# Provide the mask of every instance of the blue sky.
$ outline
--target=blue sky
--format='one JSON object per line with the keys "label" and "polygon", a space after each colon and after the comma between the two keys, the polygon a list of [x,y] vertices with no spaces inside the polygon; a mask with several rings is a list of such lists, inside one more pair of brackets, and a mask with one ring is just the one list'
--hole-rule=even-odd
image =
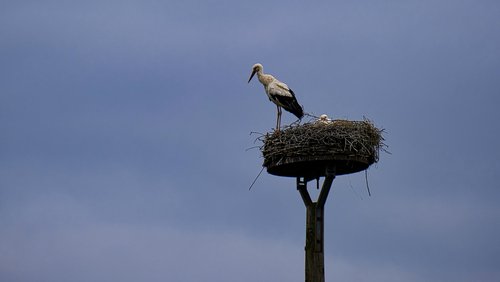
{"label": "blue sky", "polygon": [[[268,132],[275,124],[275,110],[257,81],[246,84],[253,64],[258,63],[293,89],[306,112],[356,120],[367,117],[384,130],[390,152],[368,171],[372,197],[367,196],[363,173],[337,177],[326,205],[325,256],[327,281],[500,281],[500,189],[497,178],[500,172],[500,112],[500,3],[494,1],[322,1],[307,4],[299,1],[182,1],[3,1],[0,5],[0,239],[0,279],[9,281],[304,281],[305,209],[292,178],[281,178],[263,174],[250,192],[248,187],[261,168],[262,160],[259,149],[245,150],[256,145],[250,132]],[[294,122],[294,117],[285,112],[282,123]]]}

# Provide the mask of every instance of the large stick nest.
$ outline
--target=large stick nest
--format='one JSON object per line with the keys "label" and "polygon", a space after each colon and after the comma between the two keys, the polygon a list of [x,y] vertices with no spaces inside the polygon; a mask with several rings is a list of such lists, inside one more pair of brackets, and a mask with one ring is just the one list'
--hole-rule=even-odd
{"label": "large stick nest", "polygon": [[[385,146],[382,134],[383,130],[376,128],[370,120],[365,119],[361,121],[337,120],[322,121],[318,120],[299,125],[288,126],[281,130],[265,134],[261,139],[263,143],[261,149],[264,159],[263,165],[272,174],[291,176],[300,176],[303,170],[308,170],[315,165],[335,162],[337,167],[337,174],[351,173],[363,170],[379,160],[379,153]],[[301,163],[300,172],[298,166],[293,166],[290,172],[290,165]],[[321,172],[304,173],[316,176]],[[273,173],[276,168],[284,170]]]}

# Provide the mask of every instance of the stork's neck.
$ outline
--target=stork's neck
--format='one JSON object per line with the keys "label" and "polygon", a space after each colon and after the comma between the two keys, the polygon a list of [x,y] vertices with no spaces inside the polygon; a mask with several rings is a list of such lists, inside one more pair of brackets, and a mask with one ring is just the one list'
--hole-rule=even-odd
{"label": "stork's neck", "polygon": [[275,79],[272,75],[266,74],[264,74],[262,70],[261,70],[257,72],[257,75],[260,82],[265,86],[269,85]]}

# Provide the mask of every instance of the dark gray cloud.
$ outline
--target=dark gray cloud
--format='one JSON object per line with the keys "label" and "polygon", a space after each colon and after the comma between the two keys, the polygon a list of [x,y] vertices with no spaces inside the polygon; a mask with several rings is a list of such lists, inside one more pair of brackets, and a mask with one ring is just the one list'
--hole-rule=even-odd
{"label": "dark gray cloud", "polygon": [[[498,184],[500,135],[497,127],[500,81],[499,5],[494,1],[323,2],[311,4],[219,1],[68,1],[10,1],[0,5],[0,199],[0,279],[12,281],[302,281],[305,210],[292,180],[262,175],[250,193],[247,189],[260,168],[262,158],[253,141],[257,136],[248,133],[269,131],[274,123],[275,111],[257,82],[246,84],[252,64],[258,62],[293,88],[307,112],[351,119],[369,118],[385,130],[390,154],[382,154],[380,163],[368,171],[373,196],[367,198],[363,174],[337,177],[327,205],[326,245],[327,281],[496,281],[500,276]],[[294,119],[285,114],[284,123]]]}

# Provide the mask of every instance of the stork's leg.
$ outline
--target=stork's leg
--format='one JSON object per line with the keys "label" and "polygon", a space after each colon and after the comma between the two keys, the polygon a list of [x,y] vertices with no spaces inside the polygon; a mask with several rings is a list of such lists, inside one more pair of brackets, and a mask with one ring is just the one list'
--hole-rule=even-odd
{"label": "stork's leg", "polygon": [[276,105],[276,131],[277,131],[281,130],[279,129],[280,119],[280,106]]}
{"label": "stork's leg", "polygon": [[280,131],[281,116],[282,110],[281,112],[281,107],[279,106],[277,106],[277,123],[276,127],[277,131]]}

